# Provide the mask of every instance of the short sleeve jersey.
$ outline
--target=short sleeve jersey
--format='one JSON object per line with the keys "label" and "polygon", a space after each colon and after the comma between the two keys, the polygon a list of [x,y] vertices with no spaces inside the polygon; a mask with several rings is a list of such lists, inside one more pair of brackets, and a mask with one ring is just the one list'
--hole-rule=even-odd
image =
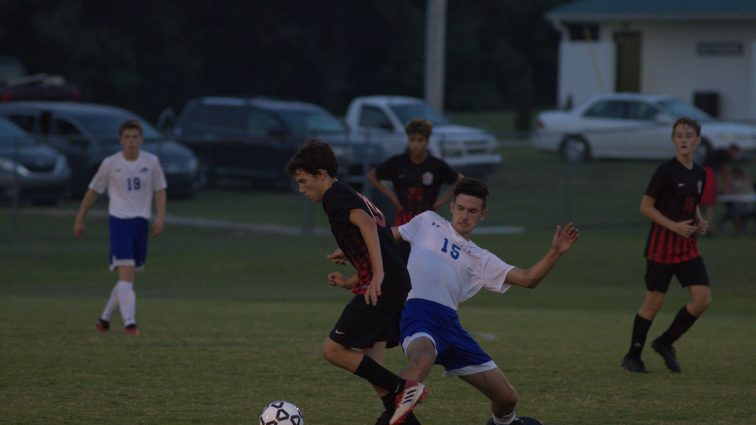
{"label": "short sleeve jersey", "polygon": [[[655,200],[654,207],[666,217],[676,222],[696,219],[696,208],[700,201],[707,174],[702,167],[694,164],[692,169],[688,169],[676,159],[673,159],[659,166],[653,175],[644,194]],[[645,249],[644,254],[648,260],[663,263],[678,263],[691,260],[699,256],[696,235],[685,238],[657,224],[652,222]]]}
{"label": "short sleeve jersey", "polygon": [[449,221],[432,211],[427,211],[415,217],[409,222],[398,228],[402,238],[411,243],[411,248],[408,267],[412,281],[412,288],[407,299],[418,298],[433,301],[457,310],[459,304],[469,299],[482,289],[500,293],[506,292],[511,286],[505,283],[506,275],[515,267],[506,263],[490,252],[465,239],[456,232]]}
{"label": "short sleeve jersey", "polygon": [[157,156],[148,152],[140,151],[138,159],[131,161],[126,160],[121,152],[106,157],[102,162],[97,172],[90,183],[89,188],[101,194],[107,191],[109,198],[109,214],[115,218],[127,219],[140,217],[150,219],[153,193],[167,187],[166,180]]}
{"label": "short sleeve jersey", "polygon": [[352,210],[358,209],[364,211],[376,221],[384,271],[384,280],[381,288],[383,293],[393,293],[402,292],[406,294],[410,287],[409,275],[395,244],[390,229],[382,212],[363,195],[337,181],[325,193],[322,200],[322,204],[338,246],[343,252],[357,271],[358,277],[358,284],[351,290],[356,294],[364,294],[372,278],[372,265],[366,244],[358,227],[351,223],[349,218]]}
{"label": "short sleeve jersey", "polygon": [[408,212],[404,221],[394,225],[403,224],[412,217],[425,211],[431,210],[438,197],[440,189],[443,184],[451,184],[456,181],[458,174],[445,161],[430,155],[421,163],[417,164],[412,161],[408,153],[404,153],[390,158],[376,167],[376,175],[378,179],[391,181],[396,191],[398,199],[404,210]]}

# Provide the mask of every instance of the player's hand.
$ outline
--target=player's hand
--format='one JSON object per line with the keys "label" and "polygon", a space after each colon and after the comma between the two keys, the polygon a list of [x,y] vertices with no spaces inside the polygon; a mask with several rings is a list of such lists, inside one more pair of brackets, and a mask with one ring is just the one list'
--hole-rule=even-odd
{"label": "player's hand", "polygon": [[347,287],[348,278],[341,273],[339,272],[333,272],[328,274],[328,280],[331,286],[334,286]]}
{"label": "player's hand", "polygon": [[702,235],[706,235],[708,231],[709,223],[706,219],[702,219],[701,220],[697,222],[697,229],[698,233]]}
{"label": "player's hand", "polygon": [[78,220],[76,220],[73,229],[73,234],[77,239],[81,239],[83,237],[84,231],[84,225],[82,221]]}
{"label": "player's hand", "polygon": [[333,263],[341,265],[345,265],[348,263],[348,259],[340,248],[335,249],[332,253],[327,255],[327,259],[331,261]]}
{"label": "player's hand", "polygon": [[378,274],[374,274],[368,287],[364,297],[366,304],[377,305],[378,299],[381,294],[381,289],[383,278],[383,273]]}
{"label": "player's hand", "polygon": [[698,225],[694,223],[692,219],[679,222],[676,222],[671,230],[684,238],[688,238],[692,236],[695,232],[699,230]]}
{"label": "player's hand", "polygon": [[579,229],[570,222],[563,228],[559,225],[557,225],[552,241],[552,246],[555,251],[560,254],[564,253],[572,247],[579,237],[580,235]]}
{"label": "player's hand", "polygon": [[152,235],[153,237],[157,237],[161,234],[162,234],[164,227],[164,219],[159,217],[154,220],[153,227]]}

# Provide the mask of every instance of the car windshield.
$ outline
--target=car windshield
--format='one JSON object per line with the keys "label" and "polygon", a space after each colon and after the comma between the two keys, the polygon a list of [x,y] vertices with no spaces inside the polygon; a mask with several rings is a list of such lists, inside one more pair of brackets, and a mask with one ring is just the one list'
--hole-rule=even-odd
{"label": "car windshield", "polygon": [[30,145],[35,143],[34,139],[27,133],[7,119],[0,119],[0,146],[6,147],[15,145],[20,146]]}
{"label": "car windshield", "polygon": [[449,121],[441,114],[435,110],[429,105],[423,102],[417,102],[413,103],[403,103],[388,105],[404,125],[413,119],[419,118],[428,120],[435,126],[449,124]]}
{"label": "car windshield", "polygon": [[664,99],[657,102],[665,112],[675,117],[688,117],[696,120],[700,122],[713,120],[713,118],[705,112],[686,103],[675,99]]}
{"label": "car windshield", "polygon": [[160,133],[148,123],[136,116],[127,114],[97,114],[93,115],[86,115],[79,117],[82,124],[89,133],[103,143],[119,143],[119,131],[120,127],[126,120],[133,119],[137,119],[142,123],[144,140],[157,139],[161,137]]}
{"label": "car windshield", "polygon": [[346,133],[345,125],[335,117],[324,111],[316,110],[281,110],[280,115],[287,127],[291,130],[292,134],[298,137],[305,137],[318,134]]}

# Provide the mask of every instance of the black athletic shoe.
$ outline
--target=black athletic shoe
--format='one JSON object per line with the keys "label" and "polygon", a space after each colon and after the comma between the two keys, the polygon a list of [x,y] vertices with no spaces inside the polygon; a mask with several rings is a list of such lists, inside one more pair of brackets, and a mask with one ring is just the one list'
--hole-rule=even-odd
{"label": "black athletic shoe", "polygon": [[652,342],[651,346],[663,359],[667,368],[676,373],[680,373],[681,369],[676,357],[676,353],[674,347],[671,346],[664,343],[658,338]]}
{"label": "black athletic shoe", "polygon": [[628,354],[626,354],[623,358],[621,362],[621,366],[625,369],[631,372],[642,373],[648,373],[643,362],[640,357],[633,357]]}

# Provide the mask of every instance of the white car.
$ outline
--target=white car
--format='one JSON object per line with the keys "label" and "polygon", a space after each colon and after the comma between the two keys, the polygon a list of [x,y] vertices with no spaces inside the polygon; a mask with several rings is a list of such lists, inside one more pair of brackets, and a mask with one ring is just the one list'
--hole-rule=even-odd
{"label": "white car", "polygon": [[651,159],[665,159],[674,156],[675,151],[671,141],[672,125],[677,118],[685,116],[697,120],[701,125],[701,143],[696,153],[696,159],[699,163],[711,149],[725,148],[733,144],[739,145],[745,157],[752,157],[756,151],[756,126],[737,123],[718,121],[699,109],[666,95],[647,95],[627,93],[618,93],[598,96],[570,111],[549,111],[538,114],[537,129],[530,140],[537,150],[559,153],[565,162],[579,162],[594,158]]}

